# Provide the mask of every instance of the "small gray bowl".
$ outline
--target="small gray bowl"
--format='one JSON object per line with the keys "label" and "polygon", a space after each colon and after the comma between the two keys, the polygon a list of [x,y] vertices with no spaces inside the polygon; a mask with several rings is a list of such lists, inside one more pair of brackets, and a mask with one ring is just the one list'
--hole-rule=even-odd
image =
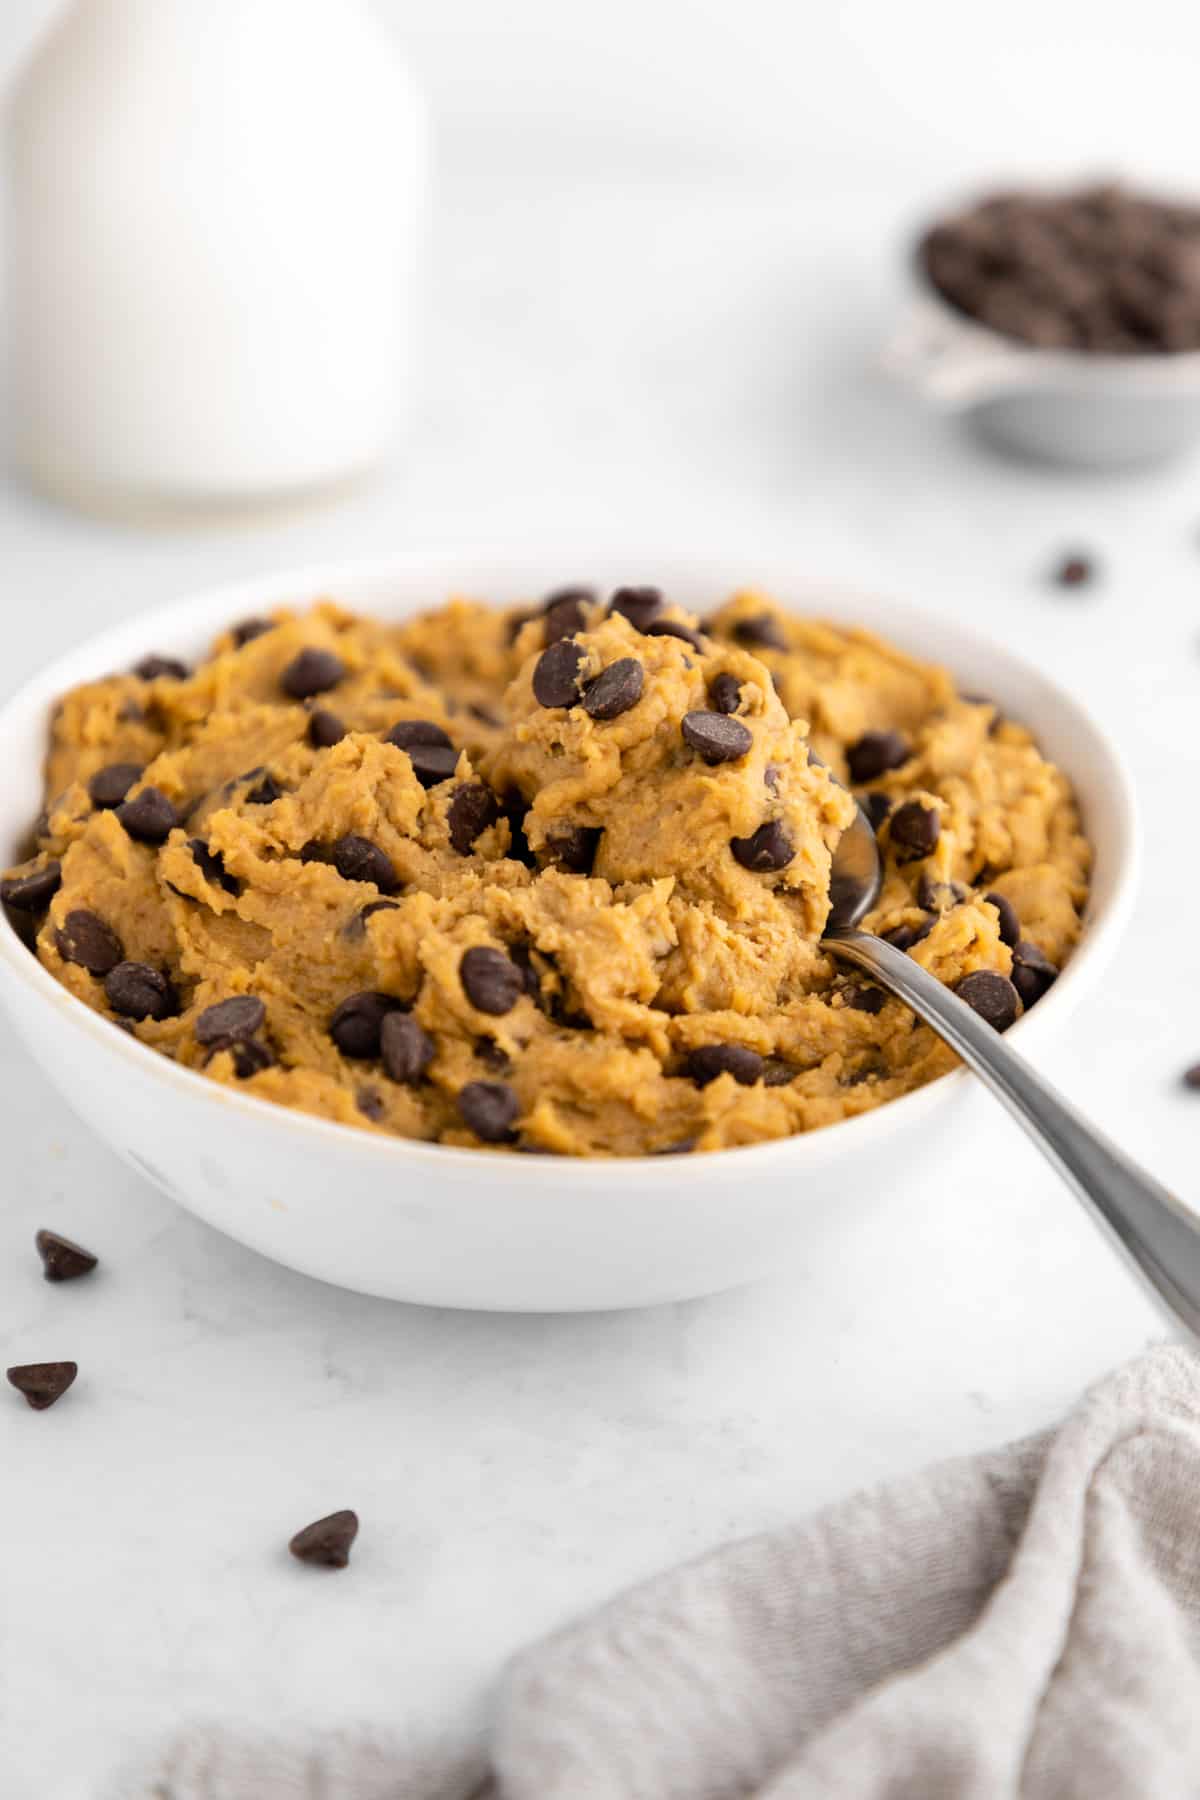
{"label": "small gray bowl", "polygon": [[1050,462],[1101,469],[1162,460],[1184,452],[1200,435],[1200,352],[1120,355],[1030,347],[969,319],[943,298],[918,268],[914,266],[914,292],[906,312],[883,353],[883,368],[942,413],[961,415],[987,439],[1012,452]]}

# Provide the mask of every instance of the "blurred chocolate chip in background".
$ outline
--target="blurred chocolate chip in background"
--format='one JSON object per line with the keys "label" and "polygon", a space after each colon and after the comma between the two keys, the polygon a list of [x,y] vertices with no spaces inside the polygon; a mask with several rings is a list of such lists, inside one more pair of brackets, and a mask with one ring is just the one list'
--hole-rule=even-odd
{"label": "blurred chocolate chip in background", "polygon": [[1200,209],[1134,192],[1116,183],[1057,193],[1025,191],[996,195],[934,225],[919,243],[918,260],[932,285],[954,308],[992,330],[1036,348],[1116,355],[1154,355],[1200,349]]}

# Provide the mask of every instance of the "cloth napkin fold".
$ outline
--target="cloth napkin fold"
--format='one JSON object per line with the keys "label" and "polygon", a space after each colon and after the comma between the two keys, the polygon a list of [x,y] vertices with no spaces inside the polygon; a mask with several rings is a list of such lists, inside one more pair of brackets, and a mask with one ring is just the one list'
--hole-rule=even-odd
{"label": "cloth napkin fold", "polygon": [[639,1587],[515,1659],[503,1683],[494,1738],[486,1750],[415,1755],[384,1740],[346,1739],[305,1754],[198,1732],[171,1748],[126,1800],[475,1800],[880,1800],[1169,1800],[1200,1795],[1200,1360],[1170,1346],[1154,1351],[1096,1385],[1059,1428],[994,1453],[951,1462],[837,1505],[796,1526],[735,1543]]}

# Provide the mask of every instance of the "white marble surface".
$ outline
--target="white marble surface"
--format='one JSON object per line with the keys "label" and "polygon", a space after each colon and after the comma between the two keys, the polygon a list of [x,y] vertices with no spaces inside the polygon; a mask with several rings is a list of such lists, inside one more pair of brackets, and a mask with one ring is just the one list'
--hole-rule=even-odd
{"label": "white marble surface", "polygon": [[[0,1222],[0,1348],[5,1363],[73,1356],[79,1383],[51,1413],[0,1404],[0,1784],[9,1800],[98,1795],[117,1761],[196,1716],[283,1730],[363,1720],[406,1729],[477,1715],[507,1652],[621,1585],[729,1535],[772,1525],[878,1478],[1034,1428],[1068,1403],[1083,1383],[1159,1334],[1157,1319],[1055,1180],[1002,1117],[980,1104],[970,1139],[930,1142],[921,1200],[899,1212],[880,1194],[847,1195],[843,1250],[823,1274],[636,1316],[501,1318],[425,1312],[339,1293],[266,1264],[183,1215],[102,1151],[4,1037],[0,1065],[7,1168]],[[1200,1057],[1200,966],[1181,929],[1200,881],[1194,814],[1200,681],[1200,500],[1193,466],[1092,481],[996,461],[879,385],[866,361],[894,298],[883,240],[921,185],[882,168],[849,194],[752,181],[605,176],[451,181],[441,219],[425,399],[404,460],[372,489],[325,512],[247,530],[150,537],[67,517],[10,486],[0,489],[4,687],[85,631],[179,590],[309,556],[453,541],[561,542],[564,578],[585,575],[570,546],[598,538],[743,549],[800,546],[814,573],[969,613],[1075,687],[1124,739],[1141,791],[1148,842],[1144,894],[1124,958],[1066,1035],[1051,1072],[1137,1154],[1196,1198],[1200,1099],[1179,1089],[1180,1068]],[[290,1563],[285,1539],[311,1517],[350,1504],[363,1520],[352,1568],[332,1576]],[[43,1284],[32,1244],[36,1227],[53,1225],[100,1251],[99,1274],[67,1288]],[[1066,597],[1040,579],[1047,561],[1078,543],[1103,559],[1102,584]]]}

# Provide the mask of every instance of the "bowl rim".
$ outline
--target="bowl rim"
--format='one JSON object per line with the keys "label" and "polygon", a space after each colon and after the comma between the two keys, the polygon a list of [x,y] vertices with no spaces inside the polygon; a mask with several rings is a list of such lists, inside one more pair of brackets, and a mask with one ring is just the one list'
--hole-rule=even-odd
{"label": "bowl rim", "polygon": [[[635,577],[620,570],[658,570],[661,583],[706,582],[720,595],[748,589],[766,592],[786,609],[819,619],[830,606],[833,622],[851,626],[855,609],[886,616],[884,624],[864,624],[911,654],[933,661],[920,645],[943,632],[954,642],[945,664],[953,671],[955,652],[1002,659],[1015,672],[1040,685],[1098,753],[1115,820],[1116,864],[1108,901],[1097,915],[1085,913],[1088,929],[1057,983],[1011,1030],[1025,1049],[1063,1010],[1063,1000],[1104,969],[1131,915],[1140,871],[1141,837],[1134,783],[1120,747],[1079,701],[1022,656],[951,617],[796,571],[797,558],[785,555],[767,563],[745,556],[599,551],[551,547],[541,552],[457,548],[318,562],[201,588],[123,619],[52,659],[0,704],[0,740],[46,717],[53,702],[70,687],[145,654],[148,641],[156,651],[184,649],[187,638],[210,638],[240,615],[281,605],[308,605],[346,589],[427,575],[432,607],[452,596],[509,587],[534,595],[556,584],[543,565],[609,570],[600,587]],[[398,1166],[405,1161],[430,1172],[512,1167],[505,1152],[484,1150],[401,1138],[303,1112],[224,1084],[174,1062],[119,1028],[55,981],[5,920],[0,923],[0,974],[60,1011],[102,1048],[128,1061],[132,1072],[164,1083],[196,1101],[234,1109],[249,1121],[292,1128],[317,1143]],[[722,1181],[780,1157],[796,1158],[796,1173],[906,1129],[960,1091],[970,1072],[961,1066],[923,1086],[864,1113],[790,1136],[711,1151],[687,1159],[688,1179]],[[671,1185],[680,1170],[675,1156],[652,1154],[616,1157],[522,1157],[522,1181],[538,1190],[558,1183],[568,1165],[573,1186],[606,1186],[623,1173]],[[419,609],[406,604],[397,619]]]}

